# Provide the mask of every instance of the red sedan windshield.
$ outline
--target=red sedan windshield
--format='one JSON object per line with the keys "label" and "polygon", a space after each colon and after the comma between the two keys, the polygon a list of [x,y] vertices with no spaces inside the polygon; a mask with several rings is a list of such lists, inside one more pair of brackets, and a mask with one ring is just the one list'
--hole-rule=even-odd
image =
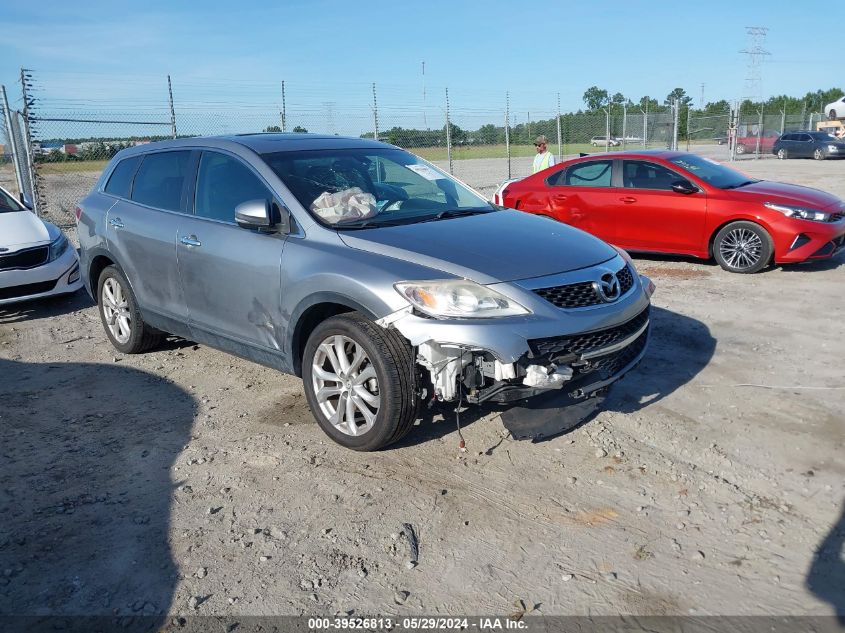
{"label": "red sedan windshield", "polygon": [[685,154],[668,160],[670,162],[685,170],[710,185],[722,189],[733,189],[754,182],[744,175],[715,161],[692,154]]}

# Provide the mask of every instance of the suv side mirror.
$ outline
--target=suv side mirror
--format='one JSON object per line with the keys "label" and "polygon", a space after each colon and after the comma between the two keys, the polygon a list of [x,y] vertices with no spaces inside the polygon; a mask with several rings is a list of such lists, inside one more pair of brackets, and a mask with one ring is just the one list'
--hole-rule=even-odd
{"label": "suv side mirror", "polygon": [[268,233],[277,231],[287,235],[291,230],[291,218],[287,208],[267,199],[256,199],[243,202],[235,208],[235,221],[242,228]]}
{"label": "suv side mirror", "polygon": [[699,191],[697,187],[689,181],[685,179],[679,180],[673,182],[671,186],[672,190],[678,193],[688,195]]}
{"label": "suv side mirror", "polygon": [[268,232],[274,225],[271,202],[266,199],[257,199],[243,202],[235,207],[235,218],[237,225],[243,228]]}

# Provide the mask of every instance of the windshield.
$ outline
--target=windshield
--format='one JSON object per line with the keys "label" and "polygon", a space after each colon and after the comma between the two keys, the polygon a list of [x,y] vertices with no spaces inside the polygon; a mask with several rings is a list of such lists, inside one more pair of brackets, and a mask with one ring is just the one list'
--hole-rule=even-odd
{"label": "windshield", "polygon": [[15,212],[23,210],[23,208],[12,196],[8,194],[2,189],[0,189],[0,213],[9,212]]}
{"label": "windshield", "polygon": [[713,187],[724,189],[731,189],[741,187],[758,181],[750,179],[746,176],[715,161],[692,154],[685,154],[668,160],[670,162],[680,167]]}
{"label": "windshield", "polygon": [[815,132],[810,134],[815,140],[828,142],[831,141],[838,142],[840,139],[829,133],[823,132]]}
{"label": "windshield", "polygon": [[263,158],[298,200],[319,221],[339,230],[413,223],[495,211],[491,204],[435,167],[410,153],[397,149],[335,149],[263,154]]}

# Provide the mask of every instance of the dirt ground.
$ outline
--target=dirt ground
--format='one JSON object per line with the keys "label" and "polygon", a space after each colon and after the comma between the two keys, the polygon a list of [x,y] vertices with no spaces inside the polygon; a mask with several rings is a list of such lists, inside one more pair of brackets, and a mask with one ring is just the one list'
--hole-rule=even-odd
{"label": "dirt ground", "polygon": [[[614,388],[603,412],[579,429],[540,444],[509,439],[495,411],[462,414],[468,453],[460,454],[452,411],[428,411],[404,443],[379,453],[361,454],[342,449],[323,436],[307,409],[299,380],[190,342],[172,339],[158,351],[136,356],[116,354],[103,333],[95,307],[85,294],[0,309],[0,614],[191,614],[216,615],[430,613],[511,613],[517,600],[536,606],[537,614],[845,614],[845,478],[842,369],[843,255],[830,262],[771,269],[754,276],[730,275],[711,263],[675,258],[636,258],[637,267],[657,283],[651,347],[642,365]],[[844,163],[745,161],[740,167],[749,174],[818,185],[845,197]],[[419,539],[419,564],[411,566],[406,523]]]}

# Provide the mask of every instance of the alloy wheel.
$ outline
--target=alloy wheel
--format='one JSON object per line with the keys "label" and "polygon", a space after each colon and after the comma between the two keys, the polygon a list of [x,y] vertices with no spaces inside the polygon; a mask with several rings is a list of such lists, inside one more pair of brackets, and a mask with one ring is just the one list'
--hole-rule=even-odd
{"label": "alloy wheel", "polygon": [[351,338],[341,335],[333,335],[322,341],[315,352],[312,364],[312,383],[315,396],[322,413],[331,424],[341,433],[354,436],[361,435],[372,429],[380,406],[380,398],[378,380],[376,370],[363,347]]}
{"label": "alloy wheel", "polygon": [[759,262],[763,249],[763,242],[758,234],[746,228],[737,228],[732,230],[724,237],[719,245],[719,250],[722,257],[730,267],[740,270],[750,268]]}
{"label": "alloy wheel", "polygon": [[105,318],[105,323],[114,339],[122,345],[128,342],[132,333],[132,324],[127,297],[119,281],[114,277],[109,277],[103,284],[101,297],[103,314]]}

